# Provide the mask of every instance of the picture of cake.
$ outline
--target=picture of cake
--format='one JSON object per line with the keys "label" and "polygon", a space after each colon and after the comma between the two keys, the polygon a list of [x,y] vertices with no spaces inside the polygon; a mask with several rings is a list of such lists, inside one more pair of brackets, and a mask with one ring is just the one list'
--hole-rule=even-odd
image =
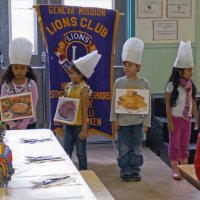
{"label": "picture of cake", "polygon": [[149,92],[148,90],[134,89],[117,89],[116,94],[116,112],[119,113],[125,113],[129,114],[131,113],[144,114],[148,112],[148,100]]}

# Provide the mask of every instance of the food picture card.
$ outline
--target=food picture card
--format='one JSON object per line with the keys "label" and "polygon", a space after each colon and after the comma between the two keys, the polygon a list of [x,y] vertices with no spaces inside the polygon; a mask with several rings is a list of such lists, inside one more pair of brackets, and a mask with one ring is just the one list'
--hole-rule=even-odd
{"label": "food picture card", "polygon": [[2,96],[0,99],[1,121],[8,121],[21,119],[33,117],[35,116],[32,99],[32,94],[29,92],[25,93],[17,94],[16,95]]}
{"label": "food picture card", "polygon": [[58,103],[57,105],[56,112],[54,117],[54,121],[60,122],[68,124],[75,124],[77,120],[77,115],[79,103],[79,99],[76,99],[64,97],[59,97]]}
{"label": "food picture card", "polygon": [[145,89],[116,89],[115,111],[116,113],[129,114],[148,114],[149,110],[149,90]]}

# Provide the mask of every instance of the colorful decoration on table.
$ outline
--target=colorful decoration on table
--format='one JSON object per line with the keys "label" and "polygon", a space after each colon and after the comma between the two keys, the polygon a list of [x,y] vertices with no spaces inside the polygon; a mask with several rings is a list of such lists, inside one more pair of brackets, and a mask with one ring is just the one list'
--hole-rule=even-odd
{"label": "colorful decoration on table", "polygon": [[11,178],[11,177],[14,172],[14,169],[12,165],[12,153],[10,148],[4,143],[5,129],[4,123],[0,121],[0,187],[7,186],[9,180],[10,182]]}

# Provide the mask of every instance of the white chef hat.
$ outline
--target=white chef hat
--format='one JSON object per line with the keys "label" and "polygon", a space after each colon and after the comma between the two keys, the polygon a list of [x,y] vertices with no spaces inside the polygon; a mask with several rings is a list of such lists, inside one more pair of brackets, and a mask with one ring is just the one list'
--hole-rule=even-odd
{"label": "white chef hat", "polygon": [[191,43],[190,41],[184,42],[185,41],[180,41],[180,43],[176,59],[174,63],[174,67],[179,68],[188,68],[193,67],[193,59],[192,52]]}
{"label": "white chef hat", "polygon": [[32,54],[32,50],[33,46],[31,42],[28,40],[24,38],[17,38],[13,40],[12,40],[9,45],[9,58],[10,64],[17,64],[26,65],[30,65],[31,58]]}
{"label": "white chef hat", "polygon": [[79,70],[86,78],[90,78],[93,73],[94,73],[94,69],[96,66],[101,57],[101,54],[98,54],[98,51],[96,50],[88,54],[83,57],[79,58],[80,59],[76,60],[73,62],[75,65]]}
{"label": "white chef hat", "polygon": [[132,37],[130,38],[124,43],[122,51],[122,59],[123,63],[125,61],[129,61],[137,64],[141,64],[141,62],[144,46],[144,42],[140,39],[136,37]]}

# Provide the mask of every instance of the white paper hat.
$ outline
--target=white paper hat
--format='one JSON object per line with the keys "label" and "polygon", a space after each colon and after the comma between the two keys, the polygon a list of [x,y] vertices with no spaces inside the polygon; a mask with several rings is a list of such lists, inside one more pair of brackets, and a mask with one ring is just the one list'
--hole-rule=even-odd
{"label": "white paper hat", "polygon": [[184,42],[185,41],[180,41],[180,43],[176,59],[174,63],[174,67],[179,68],[188,68],[193,67],[193,59],[192,52],[191,43],[190,41]]}
{"label": "white paper hat", "polygon": [[24,38],[17,38],[10,42],[9,47],[9,58],[10,64],[17,64],[26,65],[30,65],[31,58],[32,54],[32,50],[33,46],[31,42],[28,40]]}
{"label": "white paper hat", "polygon": [[122,59],[123,63],[125,61],[129,61],[137,64],[141,64],[141,62],[144,46],[144,42],[140,39],[135,37],[131,37],[133,38],[130,38],[124,43],[122,53]]}
{"label": "white paper hat", "polygon": [[86,78],[90,78],[93,73],[94,73],[94,69],[96,66],[101,57],[101,54],[98,54],[98,51],[96,50],[88,54],[83,57],[82,57],[77,60],[76,60],[73,62],[75,65]]}

